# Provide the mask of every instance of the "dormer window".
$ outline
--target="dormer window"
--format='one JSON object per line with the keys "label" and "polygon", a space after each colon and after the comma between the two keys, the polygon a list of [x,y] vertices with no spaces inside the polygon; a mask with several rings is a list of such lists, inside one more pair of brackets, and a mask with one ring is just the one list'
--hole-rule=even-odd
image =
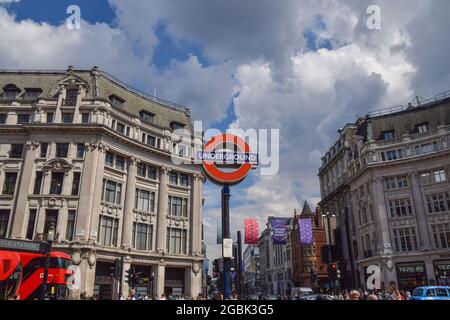
{"label": "dormer window", "polygon": [[24,97],[25,100],[37,100],[41,93],[42,93],[42,89],[38,88],[25,88],[25,92]]}
{"label": "dormer window", "polygon": [[393,140],[395,137],[395,131],[393,130],[388,130],[390,131],[386,131],[382,132],[381,136],[382,140]]}
{"label": "dormer window", "polygon": [[428,132],[429,130],[429,124],[427,123],[424,123],[416,125],[416,131],[417,133],[421,133]]}
{"label": "dormer window", "polygon": [[115,95],[110,95],[109,98],[112,105],[117,108],[122,108],[125,101],[125,100]]}
{"label": "dormer window", "polygon": [[19,94],[20,90],[18,87],[13,84],[9,84],[5,86],[4,85],[3,90],[2,99],[7,100],[12,100],[16,99],[17,95]]}
{"label": "dormer window", "polygon": [[66,106],[75,106],[77,101],[78,93],[78,89],[74,88],[72,88],[66,90],[66,96],[64,104]]}
{"label": "dormer window", "polygon": [[153,123],[154,117],[155,115],[153,113],[143,110],[141,111],[140,112],[140,118],[145,122],[149,123]]}
{"label": "dormer window", "polygon": [[173,121],[172,120],[171,125],[172,130],[181,129],[185,127],[185,124],[175,121]]}

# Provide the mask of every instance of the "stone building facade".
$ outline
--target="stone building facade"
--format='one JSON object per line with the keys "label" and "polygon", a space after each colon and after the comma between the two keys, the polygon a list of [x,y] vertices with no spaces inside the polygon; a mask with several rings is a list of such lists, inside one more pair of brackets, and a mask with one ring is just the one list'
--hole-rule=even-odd
{"label": "stone building facade", "polygon": [[[314,214],[311,210],[306,200],[300,214],[294,213],[292,232],[290,232],[290,239],[292,254],[292,279],[293,287],[308,287],[314,289],[322,288],[326,286],[328,282],[327,265],[322,263],[321,254],[321,247],[327,243],[325,230],[321,214],[320,208],[316,208]],[[310,219],[312,223],[312,227],[313,241],[312,245],[301,244],[300,237],[299,219]]]}
{"label": "stone building facade", "polygon": [[259,276],[260,272],[259,251],[259,246],[252,244],[246,247],[243,253],[244,278],[243,283],[244,281],[244,287],[243,292],[247,295],[258,295],[262,292],[260,292]]}
{"label": "stone building facade", "polygon": [[344,285],[349,287],[366,286],[366,268],[371,265],[380,266],[382,285],[394,280],[401,288],[410,289],[423,284],[448,284],[450,265],[450,165],[450,93],[447,92],[417,106],[410,106],[374,112],[341,129],[339,137],[322,159],[322,165],[319,171],[322,199],[320,203],[322,210],[337,215],[337,225],[336,242],[343,254],[340,265]]}
{"label": "stone building facade", "polygon": [[[289,295],[292,287],[292,268],[291,245],[290,240],[285,244],[273,244],[272,235],[271,220],[275,217],[268,217],[268,221],[266,226],[258,240],[260,266],[259,281],[261,288],[263,294],[276,295]],[[292,228],[293,218],[286,218],[287,222],[287,229],[288,235]]]}
{"label": "stone building facade", "polygon": [[[201,292],[202,264],[204,257],[201,216],[203,176],[200,168],[192,164],[192,146],[183,137],[176,141],[170,140],[173,129],[184,128],[190,135],[193,131],[189,109],[143,94],[95,67],[90,70],[75,70],[70,66],[67,71],[0,71],[0,187],[0,236],[18,239],[43,240],[51,224],[56,226],[57,238],[53,249],[69,252],[81,271],[81,291],[107,299],[116,297],[118,282],[109,275],[115,260],[124,257],[124,271],[132,267],[143,274],[136,290],[143,294],[184,294],[194,296]],[[184,160],[184,164],[174,164],[173,158]],[[123,282],[123,293],[128,293],[128,285]]]}

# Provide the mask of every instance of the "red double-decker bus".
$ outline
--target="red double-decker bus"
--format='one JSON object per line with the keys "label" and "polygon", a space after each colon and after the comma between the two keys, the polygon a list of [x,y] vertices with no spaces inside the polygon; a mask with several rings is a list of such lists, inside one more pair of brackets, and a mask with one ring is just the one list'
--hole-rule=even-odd
{"label": "red double-decker bus", "polygon": [[[22,265],[22,280],[18,292],[20,300],[28,300],[41,299],[43,295],[42,289],[46,256],[45,254],[22,252],[18,252]],[[67,284],[68,284],[68,278],[74,273],[68,268],[72,265],[71,256],[65,253],[54,251],[50,253],[47,286],[47,298],[54,300],[60,300],[67,299],[69,292]]]}
{"label": "red double-decker bus", "polygon": [[17,252],[5,251],[0,251],[0,300],[17,299],[22,277],[22,269],[20,257]]}

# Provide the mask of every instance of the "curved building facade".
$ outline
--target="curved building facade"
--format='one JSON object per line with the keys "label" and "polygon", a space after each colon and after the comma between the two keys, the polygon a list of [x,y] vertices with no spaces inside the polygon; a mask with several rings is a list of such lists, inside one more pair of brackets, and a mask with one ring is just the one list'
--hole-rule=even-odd
{"label": "curved building facade", "polygon": [[[204,257],[201,216],[203,175],[200,168],[191,161],[193,154],[192,145],[181,140],[173,141],[170,136],[175,129],[183,128],[190,134],[194,134],[189,110],[144,94],[135,90],[95,67],[90,70],[75,70],[71,67],[66,71],[0,71],[0,183],[2,190],[0,197],[0,237],[43,241],[51,225],[55,226],[57,236],[53,248],[71,253],[74,263],[81,268],[81,286],[79,291],[105,299],[116,298],[120,282],[110,275],[116,259],[121,259],[124,271],[132,267],[142,275],[136,286],[138,293],[151,295],[172,294],[195,296],[201,292],[202,275],[201,268]],[[123,292],[128,293],[128,284],[122,281]],[[183,160],[183,164],[175,164],[174,159]]]}

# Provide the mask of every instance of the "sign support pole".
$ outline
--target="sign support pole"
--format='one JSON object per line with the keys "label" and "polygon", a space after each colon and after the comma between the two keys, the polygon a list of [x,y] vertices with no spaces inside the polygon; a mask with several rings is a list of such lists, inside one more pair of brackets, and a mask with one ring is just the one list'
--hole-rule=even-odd
{"label": "sign support pole", "polygon": [[[230,238],[229,213],[229,208],[230,192],[229,185],[225,184],[222,189],[222,254],[223,252],[223,240]],[[223,290],[223,294],[224,300],[229,300],[231,295],[230,284],[230,257],[223,257],[223,287],[222,285]]]}

